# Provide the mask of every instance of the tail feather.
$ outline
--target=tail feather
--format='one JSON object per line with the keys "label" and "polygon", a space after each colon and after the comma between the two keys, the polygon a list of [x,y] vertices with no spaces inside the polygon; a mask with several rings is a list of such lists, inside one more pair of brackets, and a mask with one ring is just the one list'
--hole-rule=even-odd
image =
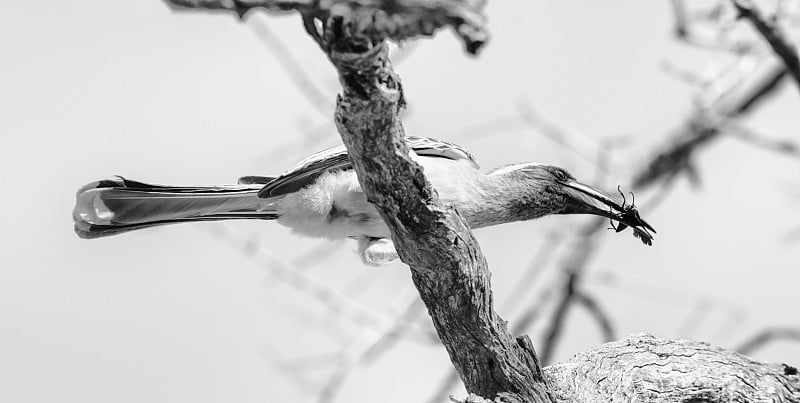
{"label": "tail feather", "polygon": [[78,191],[73,215],[76,233],[82,238],[97,238],[154,226],[184,222],[235,219],[262,219],[269,220],[279,218],[272,200],[258,198],[257,194],[262,185],[203,186],[185,187],[153,185],[121,178],[111,180],[104,180],[88,184]]}

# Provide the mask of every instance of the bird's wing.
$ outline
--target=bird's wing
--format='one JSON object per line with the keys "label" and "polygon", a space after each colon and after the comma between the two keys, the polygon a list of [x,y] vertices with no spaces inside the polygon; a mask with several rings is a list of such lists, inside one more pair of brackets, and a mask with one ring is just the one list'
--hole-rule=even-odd
{"label": "bird's wing", "polygon": [[[341,145],[312,154],[275,178],[264,186],[259,192],[259,197],[265,198],[279,196],[295,192],[312,183],[324,172],[348,169],[353,169],[345,147]],[[417,155],[427,157],[438,157],[454,160],[467,159],[477,170],[478,166],[473,155],[458,145],[436,139],[408,136],[406,140],[407,144]]]}

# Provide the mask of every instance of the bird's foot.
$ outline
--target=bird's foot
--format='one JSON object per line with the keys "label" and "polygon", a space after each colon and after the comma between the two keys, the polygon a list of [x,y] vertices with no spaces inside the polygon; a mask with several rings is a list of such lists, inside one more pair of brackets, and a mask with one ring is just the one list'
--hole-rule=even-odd
{"label": "bird's foot", "polygon": [[386,238],[381,238],[361,237],[359,240],[359,254],[365,264],[375,267],[387,265],[400,258],[399,257],[391,240]]}

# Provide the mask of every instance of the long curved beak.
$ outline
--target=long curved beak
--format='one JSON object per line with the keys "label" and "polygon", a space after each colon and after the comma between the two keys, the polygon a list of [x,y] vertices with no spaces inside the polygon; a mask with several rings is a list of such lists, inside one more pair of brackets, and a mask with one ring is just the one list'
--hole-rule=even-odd
{"label": "long curved beak", "polygon": [[653,236],[648,231],[657,232],[654,228],[640,217],[639,213],[632,200],[630,203],[622,197],[615,197],[590,186],[574,181],[569,181],[564,184],[569,193],[577,204],[576,208],[579,213],[596,215],[606,217],[619,223],[615,230],[619,232],[631,226],[634,236],[638,238],[646,245],[652,245]]}

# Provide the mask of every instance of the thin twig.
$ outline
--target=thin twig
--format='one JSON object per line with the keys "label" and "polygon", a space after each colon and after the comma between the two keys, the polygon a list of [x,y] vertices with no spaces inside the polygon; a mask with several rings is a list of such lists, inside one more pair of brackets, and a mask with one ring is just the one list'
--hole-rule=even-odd
{"label": "thin twig", "polygon": [[[689,12],[685,0],[671,0],[673,15],[675,21],[674,30],[676,39],[684,43],[696,47],[716,51],[731,52],[740,54],[750,52],[755,45],[746,41],[731,42],[727,34],[733,24],[727,23],[722,19],[725,15],[722,8],[718,5],[699,16]],[[705,30],[698,29],[699,22],[706,26]]]}
{"label": "thin twig", "polygon": [[782,154],[795,158],[800,158],[800,146],[792,140],[788,139],[780,139],[763,135],[735,120],[727,120],[720,125],[720,129],[734,138],[763,149]]}
{"label": "thin twig", "polygon": [[306,69],[300,62],[296,60],[288,47],[281,41],[280,37],[271,30],[263,15],[259,14],[254,14],[248,20],[248,25],[256,36],[268,47],[284,70],[300,91],[314,108],[322,115],[329,118],[333,112],[333,106],[329,101],[333,97],[320,89],[306,73]]}
{"label": "thin twig", "polygon": [[554,255],[558,247],[565,235],[561,232],[552,232],[545,237],[544,241],[536,251],[527,268],[523,272],[519,279],[517,279],[515,287],[509,292],[503,304],[503,311],[509,311],[514,306],[519,306],[526,293],[530,292],[537,279],[542,273],[549,262]]}
{"label": "thin twig", "polygon": [[763,330],[753,336],[741,344],[733,350],[745,355],[751,354],[758,349],[762,348],[772,342],[784,340],[785,341],[793,341],[800,342],[800,328],[773,328]]}
{"label": "thin twig", "polygon": [[398,298],[406,301],[406,309],[396,322],[379,332],[368,329],[358,336],[345,351],[341,353],[336,367],[323,387],[318,399],[319,403],[329,403],[334,401],[346,380],[358,365],[375,360],[386,351],[405,333],[412,329],[410,325],[423,310],[423,305],[416,293],[410,291],[401,294]]}
{"label": "thin twig", "polygon": [[344,242],[343,240],[325,240],[325,242],[301,255],[291,259],[291,263],[304,271],[312,267],[316,264],[321,262],[335,253],[341,250]]}
{"label": "thin twig", "polygon": [[602,332],[604,342],[610,342],[616,340],[616,334],[611,320],[609,315],[600,305],[595,298],[591,296],[584,291],[579,291],[575,297],[575,302],[581,306],[583,306],[596,321]]}
{"label": "thin twig", "polygon": [[708,298],[700,298],[683,320],[682,324],[678,328],[677,335],[682,338],[692,338],[694,331],[704,323],[706,322],[706,319],[712,311],[712,305]]}
{"label": "thin twig", "polygon": [[[540,114],[529,104],[525,101],[520,101],[517,106],[524,121],[539,133],[565,149],[572,152],[581,159],[591,164],[595,162],[594,156],[597,149],[601,148],[599,142],[595,139],[578,130],[567,127],[551,119],[546,118]],[[587,150],[577,146],[574,140],[576,138],[581,138],[588,142],[592,145],[592,150]]]}
{"label": "thin twig", "polygon": [[311,379],[302,371],[290,363],[275,349],[269,346],[265,346],[262,351],[264,356],[278,371],[278,373],[288,378],[297,388],[299,390],[305,393],[319,389],[321,385],[316,381]]}
{"label": "thin twig", "polygon": [[387,323],[394,323],[396,319],[383,314],[372,311],[333,288],[303,273],[277,254],[265,250],[260,243],[254,243],[247,237],[242,236],[224,226],[215,226],[214,235],[222,241],[241,250],[248,257],[266,270],[278,280],[315,299],[336,313],[358,325],[376,330],[385,328]]}

